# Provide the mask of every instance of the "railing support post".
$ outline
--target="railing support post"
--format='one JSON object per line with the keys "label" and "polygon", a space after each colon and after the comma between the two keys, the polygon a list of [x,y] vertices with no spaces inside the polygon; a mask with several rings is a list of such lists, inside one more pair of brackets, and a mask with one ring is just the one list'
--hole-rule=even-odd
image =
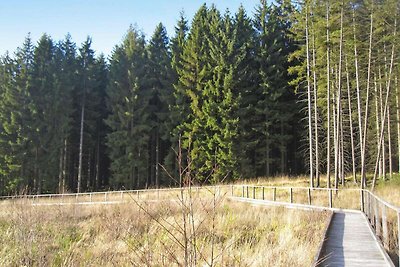
{"label": "railing support post", "polygon": [[332,208],[333,206],[332,191],[331,189],[328,189],[329,199],[329,208]]}
{"label": "railing support post", "polygon": [[274,187],[273,190],[273,201],[276,201],[276,187]]}
{"label": "railing support post", "polygon": [[364,191],[362,188],[360,191],[360,210],[363,212],[365,212],[364,197]]}
{"label": "railing support post", "polygon": [[253,186],[253,199],[257,198],[256,197],[256,188],[257,187]]}
{"label": "railing support post", "polygon": [[265,189],[266,188],[262,187],[262,200],[265,200]]}
{"label": "railing support post", "polygon": [[375,223],[375,231],[377,236],[380,236],[381,234],[381,227],[379,215],[378,202],[378,200],[377,202],[375,198],[374,203],[374,207]]}
{"label": "railing support post", "polygon": [[246,197],[249,198],[249,186],[246,186]]}
{"label": "railing support post", "polygon": [[290,198],[290,203],[293,203],[293,190],[290,186],[289,192]]}
{"label": "railing support post", "polygon": [[242,196],[244,199],[244,190],[245,192],[244,186],[242,186]]}
{"label": "railing support post", "polygon": [[381,205],[382,213],[382,233],[384,248],[387,250],[389,250],[389,238],[388,229],[387,220],[386,211],[386,207],[385,205]]}
{"label": "railing support post", "polygon": [[308,196],[308,204],[311,205],[312,205],[311,194],[311,188],[308,188],[307,194]]}
{"label": "railing support post", "polygon": [[233,184],[232,186],[231,184],[231,196],[235,195],[234,194]]}

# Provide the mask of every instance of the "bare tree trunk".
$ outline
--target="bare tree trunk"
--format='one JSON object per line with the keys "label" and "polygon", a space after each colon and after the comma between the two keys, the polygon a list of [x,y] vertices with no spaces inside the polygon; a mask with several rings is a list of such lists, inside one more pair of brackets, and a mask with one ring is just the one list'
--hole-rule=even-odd
{"label": "bare tree trunk", "polygon": [[306,27],[305,31],[306,37],[306,48],[307,70],[307,86],[308,108],[308,114],[309,146],[309,153],[310,175],[310,187],[312,188],[314,187],[313,166],[313,145],[312,138],[313,140],[312,127],[312,118],[311,95],[311,91],[310,70],[310,62],[309,43],[309,39],[308,18],[308,6],[306,6]]}
{"label": "bare tree trunk", "polygon": [[[385,118],[386,110],[384,113],[383,108],[383,101],[382,77],[380,65],[378,69],[379,79],[379,89],[380,109],[380,122],[383,126],[383,131],[385,131],[384,127],[385,125]],[[381,153],[382,169],[382,174],[383,180],[386,180],[386,162],[385,143],[385,135],[383,135],[382,143],[381,147],[378,143],[378,148],[382,149],[380,150],[382,151],[377,153]],[[380,140],[379,137],[378,140]]]}
{"label": "bare tree trunk", "polygon": [[339,173],[341,177],[342,183],[344,178],[342,174],[343,174],[342,154],[343,154],[342,142],[341,142],[343,130],[342,129],[342,106],[341,101],[342,95],[341,97],[342,91],[342,66],[343,44],[343,1],[342,3],[340,19],[340,32],[339,53],[338,76],[338,83],[337,114],[337,142],[339,147],[338,152]]}
{"label": "bare tree trunk", "polygon": [[87,190],[89,190],[91,183],[91,154],[90,151],[88,156],[87,177],[87,187],[86,185]]}
{"label": "bare tree trunk", "polygon": [[63,167],[63,172],[62,189],[62,193],[65,193],[66,186],[67,166],[67,156],[68,142],[67,138],[65,138],[64,143]]}
{"label": "bare tree trunk", "polygon": [[[333,90],[334,105],[333,106],[333,117],[334,137],[334,185],[336,189],[338,187],[339,171],[339,159],[338,154],[339,156],[338,135],[339,135],[338,131],[337,110],[337,104],[338,106],[337,98],[337,94],[336,90]],[[337,73],[337,68],[335,68],[335,79],[333,80],[337,81],[338,71]],[[337,83],[334,87],[333,85],[332,88],[336,89],[337,87]]]}
{"label": "bare tree trunk", "polygon": [[[394,62],[395,46],[394,42],[392,46],[390,65],[387,84],[386,85],[386,93],[384,111],[383,118],[386,118],[386,113],[388,110],[388,106],[390,90],[391,80]],[[376,183],[377,175],[377,168],[381,150],[382,149],[378,148],[378,153],[376,162],[375,166],[375,170],[371,189],[373,192]],[[385,119],[383,119],[381,125],[381,129],[379,146],[383,146],[384,127],[385,123]],[[397,19],[395,19],[395,21],[393,37],[396,37],[397,29]]]}
{"label": "bare tree trunk", "polygon": [[[316,186],[319,187],[320,185],[319,162],[319,147],[318,126],[318,113],[317,99],[318,97],[317,92],[317,88],[316,67],[316,62],[315,33],[313,33],[312,57],[313,67],[313,80],[314,102],[314,123],[315,145],[315,172]],[[313,26],[314,28],[314,24],[312,24]]]}
{"label": "bare tree trunk", "polygon": [[155,150],[156,156],[156,161],[155,172],[156,188],[159,188],[160,183],[159,178],[159,164],[160,166],[159,157],[159,131],[157,127],[156,138],[156,152]]}
{"label": "bare tree trunk", "polygon": [[327,187],[329,188],[331,187],[330,174],[330,145],[331,147],[330,140],[330,109],[330,57],[330,52],[329,25],[329,1],[327,1],[326,20],[326,30],[327,40],[326,38],[327,44],[327,53],[326,57],[327,63]]}
{"label": "bare tree trunk", "polygon": [[398,171],[400,175],[400,113],[399,98],[398,83],[398,79],[396,75],[395,80],[396,99],[396,108],[397,132],[397,150],[398,156]]}
{"label": "bare tree trunk", "polygon": [[368,130],[367,123],[368,119],[369,103],[369,94],[370,86],[371,68],[372,52],[373,20],[373,14],[371,10],[370,21],[370,32],[369,39],[368,60],[367,76],[366,93],[365,111],[364,120],[364,129],[363,136],[362,149],[361,160],[362,164],[361,171],[361,187],[363,190],[366,186],[366,167],[365,163],[366,149],[366,144],[367,128]]}
{"label": "bare tree trunk", "polygon": [[[375,97],[375,101],[376,125],[376,135],[377,147],[379,147],[379,135],[380,131],[379,128],[380,120],[379,103],[379,99],[378,88],[376,76],[374,73],[374,79]],[[379,176],[383,175],[382,174],[382,162],[383,161],[379,160]]]}
{"label": "bare tree trunk", "polygon": [[388,154],[389,172],[389,179],[392,179],[393,168],[392,161],[392,150],[391,133],[391,129],[390,112],[390,103],[387,108],[388,108],[387,114],[387,118],[388,138]]}
{"label": "bare tree trunk", "polygon": [[357,183],[356,171],[355,158],[355,148],[354,139],[353,124],[351,99],[350,88],[350,81],[349,74],[347,56],[345,61],[346,65],[346,70],[347,90],[348,103],[349,115],[349,124],[350,130],[351,146],[352,166],[353,180],[356,185]]}
{"label": "bare tree trunk", "polygon": [[[341,178],[341,183],[343,187],[345,184],[345,173],[344,156],[344,143],[343,126],[343,116],[340,116],[341,120],[340,118],[340,166],[341,166],[340,170],[341,170],[340,174]],[[342,113],[342,110],[341,111]]]}
{"label": "bare tree trunk", "polygon": [[96,158],[96,167],[95,184],[95,190],[98,190],[99,186],[99,180],[100,164],[100,143],[99,136],[97,141]]}
{"label": "bare tree trunk", "polygon": [[81,191],[82,170],[83,151],[83,137],[84,127],[85,109],[85,101],[84,99],[82,104],[81,111],[81,116],[80,131],[80,135],[79,154],[79,158],[78,173],[78,177],[77,192],[80,193]]}
{"label": "bare tree trunk", "polygon": [[[355,11],[353,7],[352,17],[353,19],[353,26],[354,56],[355,74],[356,80],[357,102],[357,112],[358,120],[359,136],[359,140],[361,159],[361,163],[362,167],[364,165],[363,160],[363,137],[362,116],[361,98],[360,89],[359,71],[358,62],[358,56],[357,45],[356,30],[355,15]],[[361,180],[362,182],[362,178],[361,176]]]}
{"label": "bare tree trunk", "polygon": [[[284,175],[286,172],[286,166],[287,150],[286,146],[287,146],[284,140],[282,139],[280,143],[280,167],[281,175]],[[284,136],[284,130],[283,121],[281,121],[280,126],[280,131],[282,136]]]}
{"label": "bare tree trunk", "polygon": [[63,149],[61,146],[59,156],[59,169],[58,186],[58,192],[60,193],[62,192],[62,188],[63,172]]}

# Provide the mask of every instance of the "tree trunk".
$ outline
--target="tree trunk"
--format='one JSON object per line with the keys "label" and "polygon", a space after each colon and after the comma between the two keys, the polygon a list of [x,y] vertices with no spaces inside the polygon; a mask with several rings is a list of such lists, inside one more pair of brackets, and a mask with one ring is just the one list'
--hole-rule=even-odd
{"label": "tree trunk", "polygon": [[397,123],[396,121],[397,127],[397,140],[398,166],[398,171],[400,175],[400,113],[399,95],[398,86],[398,79],[396,75],[395,80],[396,99],[396,117]]}
{"label": "tree trunk", "polygon": [[[337,111],[337,104],[338,106],[337,97],[337,92],[333,89],[333,100],[334,98],[333,105],[333,118],[334,136],[334,140],[333,138],[334,144],[334,187],[337,188],[338,186],[338,181],[339,171],[338,166],[339,166],[338,162],[339,160],[338,156],[339,151],[338,140],[338,130]],[[334,81],[337,81],[337,77],[338,73],[337,74],[337,69],[336,67],[335,73],[335,77]],[[333,81],[333,86],[331,87],[336,90],[337,85]]]}
{"label": "tree trunk", "polygon": [[77,192],[80,193],[81,191],[82,170],[83,151],[83,139],[84,127],[85,109],[85,96],[84,98],[81,109],[81,114],[80,133],[79,154],[78,176]]}
{"label": "tree trunk", "polygon": [[307,69],[307,86],[308,108],[308,121],[309,143],[309,153],[310,175],[310,187],[312,188],[314,187],[313,166],[313,145],[312,138],[313,140],[312,127],[312,118],[311,97],[311,91],[310,70],[310,58],[309,47],[308,14],[308,6],[306,6],[306,27],[305,31],[306,37],[306,47]]}
{"label": "tree trunk", "polygon": [[156,184],[156,188],[159,188],[160,184],[159,178],[159,164],[160,166],[159,157],[159,153],[160,147],[159,149],[160,144],[159,139],[159,131],[157,126],[156,139],[156,145],[155,149],[156,149],[155,153],[156,159],[155,174]]}
{"label": "tree trunk", "polygon": [[97,141],[96,158],[96,167],[95,184],[95,190],[98,190],[99,186],[100,178],[100,140],[99,136]]}
{"label": "tree trunk", "polygon": [[[361,166],[363,166],[364,165],[363,160],[363,137],[362,116],[362,109],[361,102],[360,85],[359,74],[358,59],[357,42],[356,33],[355,12],[354,7],[353,9],[352,15],[353,21],[353,26],[354,56],[355,74],[356,80],[357,102],[357,115],[358,119],[359,137],[359,142],[361,158]],[[362,178],[361,176],[361,180],[362,182]]]}
{"label": "tree trunk", "polygon": [[362,149],[361,160],[362,164],[361,171],[361,187],[363,190],[366,186],[366,166],[365,162],[366,150],[366,140],[368,127],[367,126],[368,119],[369,105],[369,92],[370,88],[371,68],[372,54],[373,20],[373,14],[371,10],[370,21],[370,30],[369,39],[368,60],[367,76],[366,93],[365,111],[364,120],[364,129],[363,136]]}
{"label": "tree trunk", "polygon": [[[386,118],[386,112],[388,111],[388,107],[390,90],[391,80],[394,62],[395,46],[393,42],[391,54],[391,58],[389,70],[388,79],[386,87],[386,93],[384,111],[383,118]],[[382,149],[378,148],[378,153],[376,162],[375,166],[375,170],[373,180],[372,186],[371,190],[373,191],[376,183],[377,175],[377,168],[381,150]],[[384,127],[385,123],[385,119],[383,119],[381,123],[381,129],[379,146],[383,146]],[[395,19],[394,31],[393,36],[395,40],[397,29],[397,19]]]}
{"label": "tree trunk", "polygon": [[68,142],[66,137],[64,140],[64,145],[63,162],[63,172],[62,179],[63,177],[62,184],[62,193],[65,193],[66,187],[67,169],[67,150]]}
{"label": "tree trunk", "polygon": [[[316,62],[315,33],[313,33],[312,57],[313,67],[313,80],[314,102],[314,123],[315,145],[315,172],[316,186],[319,187],[320,185],[319,162],[319,147],[318,126],[318,113],[317,99],[318,97],[317,92],[317,88],[316,67]],[[313,27],[314,29],[314,23],[313,25],[312,23]]]}
{"label": "tree trunk", "polygon": [[329,188],[331,187],[330,174],[330,149],[331,151],[330,145],[331,147],[330,140],[330,109],[330,57],[330,43],[329,34],[329,1],[327,1],[326,20],[326,30],[327,40],[326,38],[327,44],[327,53],[326,57],[327,63],[327,187]]}
{"label": "tree trunk", "polygon": [[59,156],[59,169],[58,186],[58,192],[61,193],[62,191],[63,172],[63,149],[61,146]]}
{"label": "tree trunk", "polygon": [[[375,97],[375,101],[376,125],[376,133],[377,149],[379,146],[379,135],[380,131],[379,129],[380,121],[379,102],[378,86],[377,83],[376,75],[374,73],[374,79]],[[383,175],[382,174],[382,162],[383,161],[379,160],[379,176]]]}
{"label": "tree trunk", "polygon": [[349,74],[347,56],[345,61],[346,65],[346,70],[347,90],[348,103],[349,117],[350,136],[351,142],[351,149],[352,165],[353,181],[356,185],[357,183],[356,171],[355,156],[355,148],[354,139],[353,124],[351,99],[350,86],[350,81]]}
{"label": "tree trunk", "polygon": [[[383,126],[383,132],[385,132],[385,117],[386,111],[383,111],[383,100],[382,77],[380,65],[378,69],[379,79],[379,89],[380,109],[380,122]],[[381,153],[382,169],[382,174],[383,180],[386,180],[386,164],[385,137],[385,133],[382,138],[382,144],[377,147],[381,149],[381,151],[377,153]],[[378,140],[380,140],[379,137]]]}
{"label": "tree trunk", "polygon": [[88,160],[87,171],[86,190],[89,190],[91,183],[91,153],[89,152],[88,156]]}
{"label": "tree trunk", "polygon": [[388,154],[389,172],[389,179],[392,179],[393,168],[392,161],[392,150],[391,133],[391,129],[390,112],[390,103],[387,108],[388,108],[387,115],[387,124],[388,148]]}

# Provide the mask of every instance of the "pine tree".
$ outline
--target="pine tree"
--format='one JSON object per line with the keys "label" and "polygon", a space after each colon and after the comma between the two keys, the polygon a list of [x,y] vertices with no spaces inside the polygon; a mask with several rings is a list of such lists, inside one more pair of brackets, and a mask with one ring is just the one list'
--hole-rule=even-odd
{"label": "pine tree", "polygon": [[237,143],[236,141],[235,149],[238,160],[240,177],[256,177],[256,155],[254,152],[257,145],[258,133],[254,128],[262,119],[256,112],[254,108],[262,95],[258,89],[259,77],[256,59],[256,34],[253,28],[253,24],[251,20],[247,15],[245,10],[242,5],[234,16],[233,23],[233,34],[234,48],[233,50],[234,82],[232,91],[234,96],[239,102],[236,117],[239,118]]}
{"label": "pine tree", "polygon": [[107,89],[108,103],[110,114],[107,119],[106,123],[111,128],[111,132],[107,136],[107,143],[111,164],[110,168],[113,176],[112,185],[119,187],[124,186],[128,188],[136,188],[144,185],[147,180],[149,168],[148,147],[150,127],[147,123],[149,118],[146,112],[148,101],[145,94],[144,79],[146,75],[146,58],[145,41],[143,35],[132,26],[128,31],[122,45],[118,46],[114,49],[110,64],[109,85]]}
{"label": "pine tree", "polygon": [[172,84],[172,78],[171,57],[168,47],[169,41],[164,26],[160,23],[156,28],[148,46],[148,68],[147,85],[150,92],[149,107],[149,123],[152,128],[149,142],[151,167],[150,177],[151,183],[159,187],[161,174],[160,165],[164,164],[164,159],[168,153],[171,145],[170,142],[171,125],[169,119],[169,107],[173,105]]}

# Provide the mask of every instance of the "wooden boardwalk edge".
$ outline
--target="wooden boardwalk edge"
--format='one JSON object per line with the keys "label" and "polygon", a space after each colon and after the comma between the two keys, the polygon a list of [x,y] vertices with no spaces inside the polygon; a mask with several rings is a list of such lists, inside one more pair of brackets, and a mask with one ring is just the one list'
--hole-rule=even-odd
{"label": "wooden boardwalk edge", "polygon": [[371,234],[375,241],[378,245],[381,252],[383,256],[390,265],[391,267],[395,267],[395,266],[392,260],[386,251],[381,242],[376,236],[372,227],[368,220],[368,218],[363,212],[363,215],[365,219],[367,222],[368,227]]}
{"label": "wooden boardwalk edge", "polygon": [[316,267],[319,265],[322,254],[327,236],[329,229],[331,225],[334,213],[333,211],[332,211],[329,216],[326,223],[322,240],[315,256],[314,261],[312,266],[315,267]]}

